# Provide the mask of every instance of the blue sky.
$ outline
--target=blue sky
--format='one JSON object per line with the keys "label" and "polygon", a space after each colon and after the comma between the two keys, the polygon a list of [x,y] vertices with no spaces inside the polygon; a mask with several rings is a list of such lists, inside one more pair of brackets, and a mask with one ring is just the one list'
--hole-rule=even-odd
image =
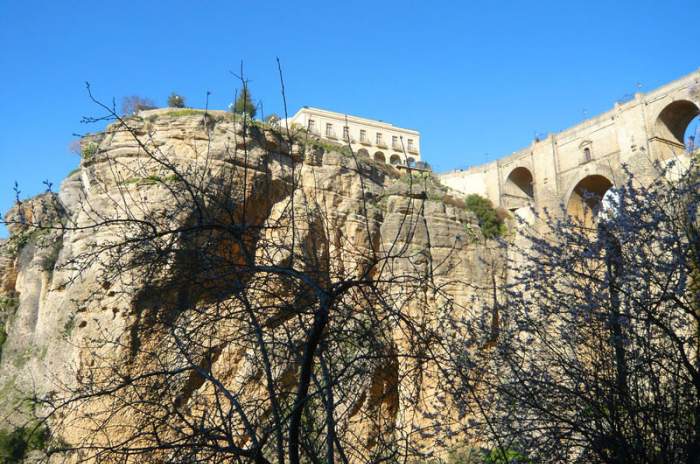
{"label": "blue sky", "polygon": [[555,132],[612,107],[614,102],[637,90],[646,91],[700,68],[699,0],[617,1],[356,1],[125,1],[117,2],[0,0],[0,210],[6,211],[13,202],[12,184],[18,180],[24,197],[41,191],[44,178],[57,185],[80,161],[67,148],[74,134],[98,130],[100,126],[80,124],[81,117],[99,113],[87,97],[83,83],[89,81],[96,96],[106,101],[137,93],[163,105],[171,90],[186,96],[189,106],[203,107],[207,91],[211,92],[210,107],[225,109],[240,83],[230,74],[243,64],[254,97],[263,101],[265,112],[283,113],[275,57],[282,61],[290,113],[304,104],[379,119],[421,131],[422,156],[439,172],[497,158],[529,144],[535,133]]}

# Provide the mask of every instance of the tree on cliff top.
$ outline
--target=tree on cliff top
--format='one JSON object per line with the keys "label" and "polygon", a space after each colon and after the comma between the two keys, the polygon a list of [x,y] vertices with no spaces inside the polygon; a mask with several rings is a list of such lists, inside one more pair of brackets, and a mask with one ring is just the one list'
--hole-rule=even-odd
{"label": "tree on cliff top", "polygon": [[239,114],[246,114],[250,119],[254,118],[257,112],[256,106],[251,96],[249,88],[246,83],[242,88],[235,101],[232,107],[232,112]]}
{"label": "tree on cliff top", "polygon": [[182,96],[174,92],[172,92],[168,97],[167,101],[168,107],[177,108],[184,108],[186,105],[185,98]]}

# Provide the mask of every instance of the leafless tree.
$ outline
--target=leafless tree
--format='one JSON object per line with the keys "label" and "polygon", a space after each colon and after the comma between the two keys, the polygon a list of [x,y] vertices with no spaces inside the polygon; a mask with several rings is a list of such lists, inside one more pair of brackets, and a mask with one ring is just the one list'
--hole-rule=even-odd
{"label": "leafless tree", "polygon": [[700,189],[697,164],[693,161],[681,177],[677,175],[678,167],[660,168],[658,179],[649,185],[642,185],[628,172],[628,182],[616,188],[592,227],[566,215],[542,216],[546,232],[527,232],[527,245],[511,254],[518,257],[509,272],[514,278],[506,289],[497,341],[475,365],[465,365],[464,375],[480,372],[485,406],[483,417],[493,438],[513,461],[540,462],[596,462],[605,463],[700,462],[700,243],[698,211]]}
{"label": "leafless tree", "polygon": [[156,107],[154,102],[150,99],[136,95],[129,96],[123,97],[121,107],[121,115],[126,116],[133,115],[142,110],[152,109]]}

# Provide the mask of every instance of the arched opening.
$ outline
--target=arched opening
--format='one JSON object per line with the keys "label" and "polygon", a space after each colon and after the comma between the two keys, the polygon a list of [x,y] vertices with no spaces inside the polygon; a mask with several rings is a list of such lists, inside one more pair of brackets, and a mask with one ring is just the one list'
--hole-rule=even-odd
{"label": "arched opening", "polygon": [[657,118],[655,126],[656,137],[663,147],[661,151],[663,158],[667,157],[671,154],[678,154],[683,150],[694,151],[698,149],[698,129],[700,118],[700,109],[695,103],[685,100],[680,100],[672,103],[667,106],[662,110]]}
{"label": "arched opening", "polygon": [[567,213],[571,216],[577,219],[583,224],[587,226],[592,226],[601,210],[602,201],[606,193],[613,185],[611,181],[602,175],[590,175],[579,181],[572,191],[567,204]]}
{"label": "arched opening", "polygon": [[401,161],[401,159],[399,155],[393,154],[395,155],[391,155],[390,160],[390,164],[393,165],[398,165],[402,164]]}
{"label": "arched opening", "polygon": [[514,210],[530,204],[534,201],[534,197],[533,176],[529,169],[522,167],[517,167],[508,175],[504,189],[504,206],[510,210]]}
{"label": "arched opening", "polygon": [[416,163],[415,164],[415,159],[412,157],[408,157],[407,160],[407,166],[410,167],[415,167]]}
{"label": "arched opening", "polygon": [[366,149],[362,148],[357,151],[357,155],[361,157],[369,157],[369,153]]}
{"label": "arched opening", "polygon": [[386,158],[383,152],[379,151],[377,151],[374,155],[374,160],[384,163],[386,163]]}

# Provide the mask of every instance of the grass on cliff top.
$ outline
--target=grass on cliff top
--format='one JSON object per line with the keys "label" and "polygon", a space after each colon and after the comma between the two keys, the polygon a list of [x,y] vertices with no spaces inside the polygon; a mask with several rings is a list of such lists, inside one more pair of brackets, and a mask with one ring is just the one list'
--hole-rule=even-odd
{"label": "grass on cliff top", "polygon": [[184,116],[201,115],[207,112],[206,111],[197,109],[184,108],[182,109],[177,109],[165,112],[161,116],[179,117]]}

